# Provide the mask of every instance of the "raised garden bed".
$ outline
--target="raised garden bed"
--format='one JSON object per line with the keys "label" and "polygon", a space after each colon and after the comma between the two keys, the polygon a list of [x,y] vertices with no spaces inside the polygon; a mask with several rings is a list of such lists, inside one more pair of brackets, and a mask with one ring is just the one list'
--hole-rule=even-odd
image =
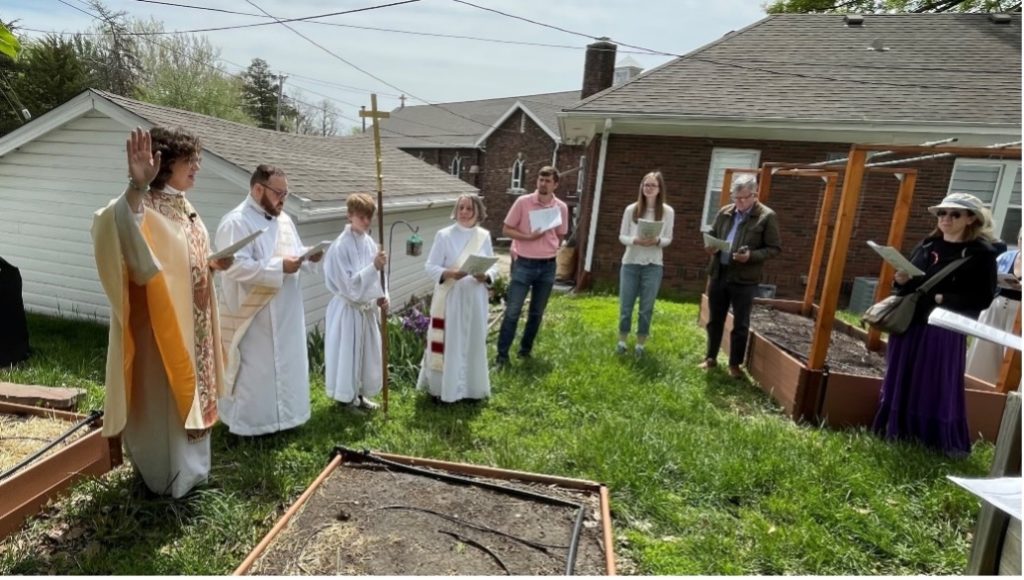
{"label": "raised garden bed", "polygon": [[[0,539],[19,529],[23,522],[75,482],[84,477],[102,475],[122,462],[120,438],[106,439],[101,436],[99,419],[89,421],[89,417],[80,414],[0,402],[0,417],[4,418],[3,440],[4,464],[0,472],[5,475],[0,481]],[[51,449],[29,462],[30,457],[38,450],[69,432],[74,426],[88,422]]]}
{"label": "raised garden bed", "polygon": [[[885,364],[884,355],[866,350],[866,331],[835,320],[827,361],[828,371],[809,369],[806,365],[813,329],[813,319],[799,315],[801,303],[797,301],[756,299],[751,319],[751,329],[747,354],[748,369],[760,388],[772,396],[794,420],[814,422],[838,428],[845,427],[870,426],[877,411]],[[1006,396],[992,385],[967,376],[965,393],[969,427],[973,439],[996,440]],[[700,323],[705,325],[708,318],[707,297],[702,296]],[[733,317],[728,314],[723,349],[728,349],[728,336]]]}
{"label": "raised garden bed", "polygon": [[238,568],[235,575],[566,575],[615,575],[607,487],[592,482],[381,453],[367,454],[342,449]]}

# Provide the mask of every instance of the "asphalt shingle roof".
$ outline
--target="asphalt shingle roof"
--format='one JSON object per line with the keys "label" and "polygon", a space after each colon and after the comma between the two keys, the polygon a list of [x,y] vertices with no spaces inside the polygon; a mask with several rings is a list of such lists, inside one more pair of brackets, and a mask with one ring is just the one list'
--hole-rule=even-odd
{"label": "asphalt shingle roof", "polygon": [[[663,114],[676,116],[835,121],[896,121],[930,123],[1021,124],[1021,16],[1012,14],[1010,24],[994,24],[986,14],[864,14],[863,26],[846,26],[843,14],[775,14],[644,74],[630,82],[601,92],[568,109],[572,112],[603,113]],[[870,49],[874,43],[883,50]]]}
{"label": "asphalt shingle roof", "polygon": [[[104,98],[157,125],[183,127],[197,134],[207,150],[250,173],[261,163],[275,164],[288,173],[290,191],[302,198],[315,202],[332,202],[344,200],[352,192],[376,192],[374,148],[371,134],[346,137],[327,137],[291,134],[263,129],[223,120],[200,114],[150,104],[99,91],[94,91]],[[464,193],[475,193],[476,188],[384,142],[382,147],[385,205],[415,200],[447,200]]]}
{"label": "asphalt shingle roof", "polygon": [[553,134],[558,134],[557,112],[579,101],[579,90],[562,92],[448,103],[439,103],[440,106],[428,105],[409,106],[391,111],[390,118],[382,120],[382,138],[392,145],[405,148],[474,147],[477,140],[518,100],[535,115]]}

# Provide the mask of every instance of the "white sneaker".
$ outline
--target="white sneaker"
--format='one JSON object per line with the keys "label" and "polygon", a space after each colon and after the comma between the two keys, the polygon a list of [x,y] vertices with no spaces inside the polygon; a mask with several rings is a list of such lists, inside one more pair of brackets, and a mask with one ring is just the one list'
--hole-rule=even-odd
{"label": "white sneaker", "polygon": [[615,354],[620,355],[625,354],[627,347],[626,343],[619,341],[615,349]]}
{"label": "white sneaker", "polygon": [[644,354],[645,353],[645,349],[644,345],[636,345],[635,348],[635,357],[637,358],[641,358]]}
{"label": "white sneaker", "polygon": [[363,408],[370,410],[374,410],[379,408],[380,406],[379,404],[361,396],[358,396],[358,405]]}

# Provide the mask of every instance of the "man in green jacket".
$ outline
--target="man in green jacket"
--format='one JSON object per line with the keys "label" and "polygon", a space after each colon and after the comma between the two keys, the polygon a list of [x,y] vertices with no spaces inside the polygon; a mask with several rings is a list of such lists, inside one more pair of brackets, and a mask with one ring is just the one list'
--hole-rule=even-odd
{"label": "man in green jacket", "polygon": [[706,356],[699,368],[707,370],[716,366],[726,317],[731,305],[733,313],[733,327],[730,337],[729,374],[735,378],[744,377],[740,366],[744,360],[748,336],[750,315],[765,261],[781,253],[781,244],[776,212],[757,201],[757,183],[753,175],[740,175],[732,184],[730,191],[732,203],[721,208],[715,218],[710,235],[730,243],[731,251],[726,252],[705,246],[705,251],[711,256],[708,268],[709,282],[707,290],[709,305],[709,319],[706,328],[708,338]]}

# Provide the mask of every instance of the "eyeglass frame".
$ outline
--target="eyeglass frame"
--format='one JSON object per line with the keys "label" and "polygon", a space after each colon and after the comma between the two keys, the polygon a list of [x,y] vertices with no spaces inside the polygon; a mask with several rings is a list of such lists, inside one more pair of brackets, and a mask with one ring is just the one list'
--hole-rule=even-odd
{"label": "eyeglass frame", "polygon": [[752,198],[757,197],[759,193],[758,191],[751,191],[749,195],[743,196],[732,194],[730,196],[731,201],[746,200]]}
{"label": "eyeglass frame", "polygon": [[938,209],[935,213],[936,217],[940,218],[948,216],[952,219],[956,220],[971,214],[970,210],[956,210]]}
{"label": "eyeglass frame", "polygon": [[272,191],[276,195],[278,199],[285,200],[290,194],[290,192],[286,190],[282,192],[273,187],[266,183],[260,183],[258,184]]}

